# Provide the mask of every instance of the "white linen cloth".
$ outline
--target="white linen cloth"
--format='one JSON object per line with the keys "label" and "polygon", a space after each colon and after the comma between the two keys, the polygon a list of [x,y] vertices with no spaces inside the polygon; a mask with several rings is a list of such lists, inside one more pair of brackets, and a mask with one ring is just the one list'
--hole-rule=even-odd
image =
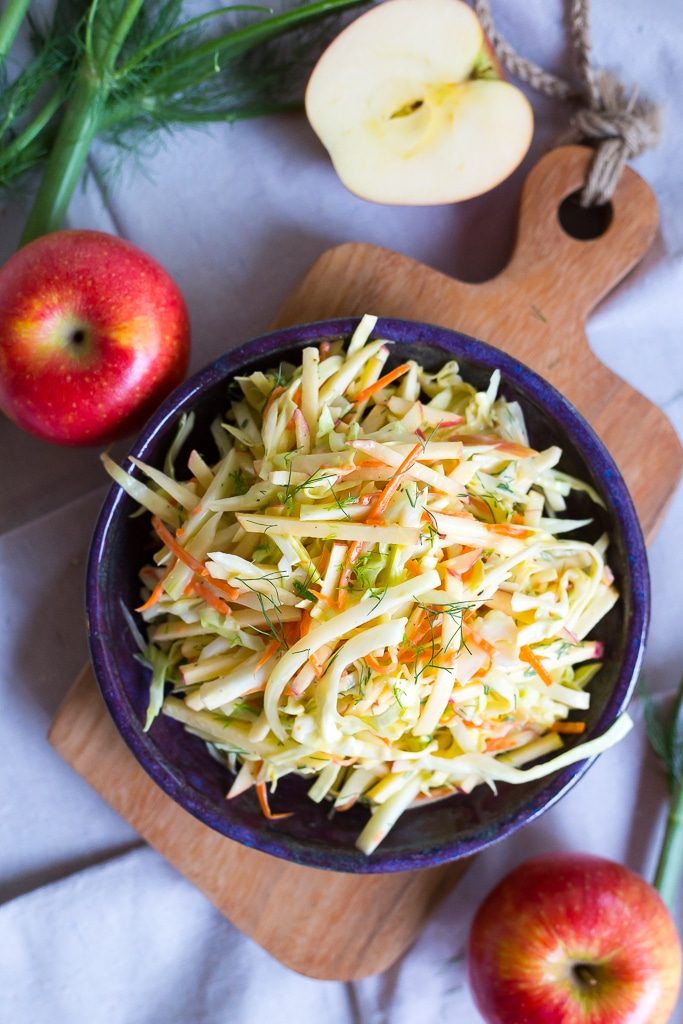
{"label": "white linen cloth", "polygon": [[[530,827],[480,856],[404,959],[384,975],[350,985],[307,980],[282,967],[225,921],[202,896],[139,839],[49,747],[44,736],[57,706],[86,658],[82,582],[89,535],[105,488],[96,452],[54,448],[27,436],[4,419],[0,421],[0,749],[0,899],[0,1024],[224,1024],[251,1024],[282,1019],[340,1024],[410,1024],[443,1020],[478,1024],[465,983],[462,954],[472,913],[488,889],[512,866],[538,850],[580,849],[615,857],[651,878],[664,815],[665,787],[652,756],[646,752],[642,724],[616,749],[605,754],[565,800]],[[566,121],[566,107],[533,97],[539,124],[531,155],[511,180],[489,195],[454,208],[406,209],[369,205],[345,192],[302,117],[291,116],[174,135],[149,163],[149,175],[128,166],[122,177],[109,179],[106,202],[100,184],[112,155],[101,146],[94,155],[92,175],[71,206],[70,224],[119,232],[157,257],[177,279],[188,301],[194,329],[193,369],[267,328],[282,300],[324,248],[345,240],[364,240],[391,247],[465,279],[483,280],[501,268],[509,255],[523,175]],[[595,0],[595,56],[665,106],[665,140],[635,164],[658,193],[662,230],[644,262],[593,315],[588,334],[598,356],[665,409],[683,433],[683,190],[679,176],[683,161],[683,18],[678,0],[663,0],[655,9],[635,0]],[[680,584],[683,575],[683,495],[680,489],[651,552],[653,615],[646,665],[651,688],[664,695],[675,687],[683,671]],[[564,71],[560,4],[536,0],[503,4],[494,4],[502,28],[525,54]],[[17,199],[0,208],[0,259],[14,251],[25,207]]]}

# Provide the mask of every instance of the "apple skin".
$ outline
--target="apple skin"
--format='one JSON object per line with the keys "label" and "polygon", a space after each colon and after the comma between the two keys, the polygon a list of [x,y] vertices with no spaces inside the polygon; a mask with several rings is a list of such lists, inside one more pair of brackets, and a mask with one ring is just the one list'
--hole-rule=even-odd
{"label": "apple skin", "polygon": [[22,428],[46,440],[66,445],[90,445],[107,443],[140,428],[162,399],[183,379],[189,362],[190,334],[187,310],[178,287],[162,267],[134,245],[113,235],[95,231],[65,230],[41,237],[18,251],[0,270],[0,408]]}
{"label": "apple skin", "polygon": [[[468,962],[470,983],[476,1004],[487,1024],[667,1024],[676,1002],[681,982],[681,947],[674,921],[656,890],[635,873],[613,861],[585,854],[557,853],[531,859],[508,874],[489,895],[476,913],[470,935]],[[583,982],[574,969],[587,967]]]}

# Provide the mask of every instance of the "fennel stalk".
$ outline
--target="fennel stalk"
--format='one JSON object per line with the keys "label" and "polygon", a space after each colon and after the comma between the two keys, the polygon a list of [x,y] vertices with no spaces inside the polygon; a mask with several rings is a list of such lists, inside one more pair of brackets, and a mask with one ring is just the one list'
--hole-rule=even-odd
{"label": "fennel stalk", "polygon": [[643,685],[642,692],[649,741],[667,776],[670,797],[665,833],[655,874],[654,885],[669,908],[673,910],[683,868],[683,679],[676,697],[671,721],[665,721],[655,709],[652,699]]}
{"label": "fennel stalk", "polygon": [[316,0],[275,11],[258,4],[230,5],[188,19],[182,0],[58,0],[50,29],[41,35],[34,27],[35,58],[12,82],[8,82],[6,57],[27,14],[28,0],[10,0],[0,18],[0,72],[7,86],[0,93],[0,188],[10,188],[25,172],[42,165],[41,182],[22,237],[22,244],[60,227],[96,136],[129,149],[152,132],[175,125],[229,121],[287,110],[300,105],[302,76],[308,72],[330,35],[328,26],[338,29],[339,15],[369,0]]}
{"label": "fennel stalk", "polygon": [[16,0],[10,2],[0,16],[0,66],[3,63],[20,29],[30,4],[30,0]]}

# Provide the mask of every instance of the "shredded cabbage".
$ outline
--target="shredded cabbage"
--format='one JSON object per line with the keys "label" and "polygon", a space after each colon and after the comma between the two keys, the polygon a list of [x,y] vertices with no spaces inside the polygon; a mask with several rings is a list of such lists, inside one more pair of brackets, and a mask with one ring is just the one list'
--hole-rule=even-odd
{"label": "shredded cabbage", "polygon": [[[160,547],[141,573],[143,605],[138,610],[147,627],[146,661],[153,669],[147,728],[159,710],[180,721],[237,775],[230,798],[256,786],[263,810],[270,816],[265,789],[290,772],[310,778],[312,801],[332,800],[338,813],[363,800],[372,813],[356,844],[370,855],[405,809],[421,799],[471,791],[476,785],[535,780],[611,746],[631,727],[625,715],[605,734],[563,751],[563,734],[581,734],[590,700],[587,684],[598,685],[602,644],[586,637],[619,598],[606,560],[607,536],[592,544],[565,536],[590,521],[560,518],[570,489],[580,489],[599,502],[593,488],[557,469],[562,451],[531,449],[521,407],[505,399],[498,370],[481,393],[461,378],[456,361],[430,374],[413,360],[385,373],[391,341],[371,338],[377,319],[365,317],[345,350],[340,340],[304,350],[301,364],[237,379],[240,395],[212,427],[220,458],[192,450],[187,481],[176,479],[178,452],[192,434],[192,420],[183,420],[163,472],[135,459],[135,478],[105,457],[105,469],[150,514]],[[519,766],[552,752],[554,758],[525,769]]]}

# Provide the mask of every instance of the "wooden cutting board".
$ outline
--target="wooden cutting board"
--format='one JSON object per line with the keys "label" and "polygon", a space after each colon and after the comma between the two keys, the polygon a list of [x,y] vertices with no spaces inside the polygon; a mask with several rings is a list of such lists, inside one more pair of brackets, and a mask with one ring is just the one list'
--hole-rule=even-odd
{"label": "wooden cutting board", "polygon": [[[657,231],[657,205],[650,188],[628,168],[613,199],[610,224],[600,237],[581,241],[564,232],[557,214],[562,201],[581,187],[591,152],[580,146],[550,152],[530,173],[522,198],[518,240],[510,265],[494,280],[476,285],[461,283],[396,253],[365,244],[346,244],[320,256],[278,316],[278,325],[372,312],[380,315],[422,320],[458,329],[499,346],[533,367],[563,391],[591,422],[613,453],[630,487],[647,537],[651,537],[682,472],[683,451],[674,431],[662,412],[598,361],[588,346],[583,325],[590,310],[639,262]],[[357,876],[299,867],[236,844],[193,818],[160,790],[142,770],[120,738],[105,709],[88,667],[68,694],[49,732],[52,745],[141,835],[205,893],[234,924],[286,965],[310,977],[346,980],[385,970],[412,944],[431,910],[464,871],[462,863],[403,874]]]}

